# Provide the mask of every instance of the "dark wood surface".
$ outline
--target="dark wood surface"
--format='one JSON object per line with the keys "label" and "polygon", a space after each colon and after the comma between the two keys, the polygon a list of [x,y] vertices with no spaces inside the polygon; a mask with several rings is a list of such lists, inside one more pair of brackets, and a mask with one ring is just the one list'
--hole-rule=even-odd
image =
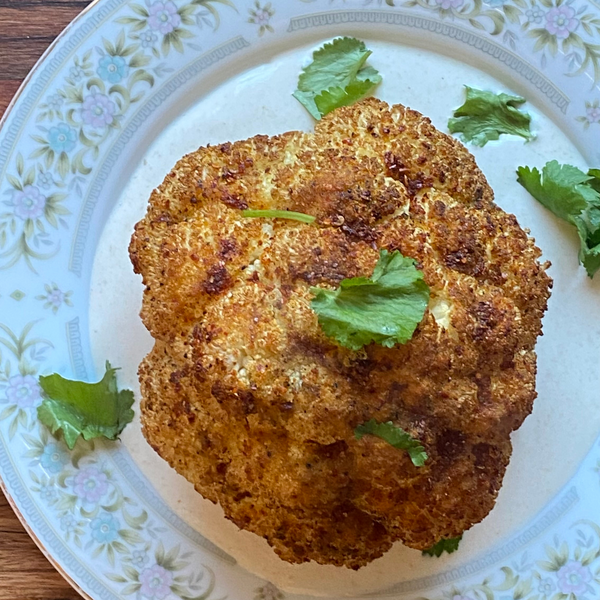
{"label": "dark wood surface", "polygon": [[[89,4],[91,0],[0,0],[0,116],[2,115],[23,80],[39,58],[59,33]],[[25,531],[0,491],[0,600],[76,600],[81,598],[48,562]]]}

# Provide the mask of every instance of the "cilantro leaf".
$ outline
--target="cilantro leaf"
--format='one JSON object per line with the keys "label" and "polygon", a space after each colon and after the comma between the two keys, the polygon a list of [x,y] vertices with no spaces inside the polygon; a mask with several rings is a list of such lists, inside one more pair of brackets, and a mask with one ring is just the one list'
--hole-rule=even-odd
{"label": "cilantro leaf", "polygon": [[461,535],[456,538],[446,539],[442,539],[429,549],[423,551],[421,554],[431,556],[440,557],[443,552],[450,554],[456,551],[463,536]]}
{"label": "cilantro leaf", "polygon": [[343,106],[348,106],[354,103],[358,99],[366,95],[373,88],[373,83],[369,80],[364,81],[354,80],[344,88],[340,87],[332,87],[315,96],[314,101],[318,110],[321,115],[325,115],[337,108]]}
{"label": "cilantro leaf", "polygon": [[250,218],[279,218],[298,221],[309,224],[313,223],[316,219],[316,217],[302,213],[284,210],[242,210],[242,216]]}
{"label": "cilantro leaf", "polygon": [[39,377],[39,383],[44,393],[44,400],[38,408],[38,417],[42,423],[48,426],[53,434],[61,429],[68,448],[73,449],[80,434],[86,440],[103,437],[114,440],[133,419],[134,413],[131,408],[134,402],[133,392],[129,390],[117,390],[116,370],[107,361],[105,375],[101,381],[93,384],[68,380],[57,374]]}
{"label": "cilantro leaf", "polygon": [[580,241],[579,260],[586,270],[589,277],[593,277],[596,272],[600,269],[600,224],[595,227],[587,224],[585,220],[580,217],[575,217],[572,221],[576,226]]}
{"label": "cilantro leaf", "polygon": [[600,193],[600,169],[589,169],[588,174],[591,178],[590,182],[589,180],[589,185],[598,192]]}
{"label": "cilantro leaf", "polygon": [[600,177],[600,170],[591,169],[587,174],[575,167],[567,164],[561,165],[556,161],[549,161],[540,172],[537,168],[519,167],[517,171],[519,183],[537,200],[558,217],[576,226],[580,241],[579,259],[591,278],[600,268]]}
{"label": "cilantro leaf", "polygon": [[428,456],[421,442],[413,438],[403,429],[395,425],[391,422],[379,423],[372,418],[371,420],[356,427],[354,433],[357,440],[359,440],[366,435],[373,435],[385,441],[397,449],[407,451],[413,464],[417,467],[423,466],[427,460]]}
{"label": "cilantro leaf", "polygon": [[589,181],[590,177],[577,168],[570,165],[561,165],[556,161],[550,161],[543,167],[541,175],[537,168],[521,167],[517,169],[519,183],[538,201],[560,218],[568,220],[573,216],[579,215],[587,206],[589,195],[589,188],[581,185]]}
{"label": "cilantro leaf", "polygon": [[310,113],[317,120],[337,107],[350,105],[366,95],[382,81],[381,75],[373,68],[364,65],[371,53],[363,42],[354,38],[344,37],[335,39],[314,52],[312,63],[305,67],[299,77],[298,88],[293,95]]}
{"label": "cilantro leaf", "polygon": [[414,259],[404,257],[398,250],[391,253],[383,249],[371,278],[360,277],[342,280],[338,289],[310,288],[314,296],[311,306],[318,316],[319,322],[325,334],[333,338],[341,345],[354,350],[358,350],[372,341],[387,347],[392,347],[397,343],[406,343],[412,336],[417,326],[422,320],[429,301],[429,288],[423,279],[423,273],[416,269]]}
{"label": "cilantro leaf", "polygon": [[454,112],[453,118],[448,119],[448,127],[451,133],[462,133],[462,140],[483,147],[488,141],[498,140],[501,134],[517,135],[529,140],[535,138],[530,129],[531,116],[519,110],[519,106],[525,102],[524,98],[503,93],[496,94],[466,86],[466,102]]}

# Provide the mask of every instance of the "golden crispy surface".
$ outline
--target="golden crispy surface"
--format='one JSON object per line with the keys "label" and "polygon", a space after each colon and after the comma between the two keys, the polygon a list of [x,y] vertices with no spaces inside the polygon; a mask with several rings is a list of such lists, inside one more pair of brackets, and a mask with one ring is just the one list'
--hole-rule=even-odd
{"label": "golden crispy surface", "polygon": [[[265,537],[282,559],[292,562],[314,561],[357,568],[382,555],[397,540],[421,550],[446,537],[453,537],[481,520],[492,510],[511,451],[510,435],[531,411],[535,394],[536,355],[533,350],[549,294],[550,280],[537,260],[541,254],[516,221],[493,203],[493,193],[469,152],[415,111],[371,99],[333,112],[317,124],[314,135],[296,132],[203,148],[181,160],[151,198],[147,215],[136,227],[129,252],[146,286],[142,317],[157,343],[140,368],[143,433],[157,452],[240,527]],[[381,248],[396,249],[417,260],[432,291],[431,305],[411,342],[391,350],[373,345],[357,353],[334,345],[321,331],[310,305],[310,285],[336,287],[343,278],[371,274]],[[414,468],[407,454],[370,435],[356,441],[353,428],[371,418],[393,421],[424,443],[430,458],[424,467]],[[290,221],[241,218],[240,209],[289,209],[317,216],[313,226]]]}

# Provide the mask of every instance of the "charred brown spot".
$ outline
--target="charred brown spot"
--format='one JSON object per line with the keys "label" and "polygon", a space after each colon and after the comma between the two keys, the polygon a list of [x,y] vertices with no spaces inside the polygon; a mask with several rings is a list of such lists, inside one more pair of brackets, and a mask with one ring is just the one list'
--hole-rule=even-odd
{"label": "charred brown spot", "polygon": [[461,248],[449,253],[443,258],[446,266],[462,273],[477,276],[481,275],[485,269],[485,265],[482,257],[478,255],[475,248]]}
{"label": "charred brown spot", "polygon": [[478,302],[469,309],[470,314],[475,318],[476,322],[474,333],[474,338],[478,340],[482,339],[488,333],[498,325],[498,317],[500,316],[492,304],[488,302]]}
{"label": "charred brown spot", "polygon": [[465,436],[461,431],[449,429],[442,431],[436,442],[436,449],[438,454],[445,459],[451,459],[463,451],[465,440]]}
{"label": "charred brown spot", "polygon": [[443,218],[445,214],[446,210],[446,206],[442,201],[438,200],[436,200],[434,204],[434,214],[439,218]]}
{"label": "charred brown spot", "polygon": [[227,270],[224,266],[219,264],[220,265],[213,265],[208,271],[208,275],[202,285],[204,292],[211,295],[221,293],[232,285],[232,280]]}
{"label": "charred brown spot", "polygon": [[230,259],[238,253],[238,247],[235,239],[221,239],[219,242],[219,251],[218,253],[220,257],[226,260]]}
{"label": "charred brown spot", "polygon": [[384,156],[384,162],[386,169],[386,175],[396,180],[403,181],[404,176],[408,171],[406,165],[402,162],[401,158],[388,151]]}
{"label": "charred brown spot", "polygon": [[429,177],[425,176],[422,172],[418,172],[414,177],[406,177],[405,185],[409,194],[412,196],[422,189],[427,188],[433,187],[433,180]]}
{"label": "charred brown spot", "polygon": [[236,494],[233,498],[235,502],[240,502],[245,499],[247,498],[251,498],[252,497],[251,493],[250,493],[246,491]]}
{"label": "charred brown spot", "polygon": [[387,393],[385,402],[393,405],[402,406],[403,404],[403,399],[402,397],[404,393],[408,388],[408,385],[397,381],[393,381]]}
{"label": "charred brown spot", "polygon": [[216,381],[211,388],[211,393],[214,398],[221,404],[227,400],[231,393],[230,389],[225,386],[222,382]]}
{"label": "charred brown spot", "polygon": [[487,375],[478,374],[475,379],[476,384],[478,392],[477,394],[480,404],[490,404],[492,401],[492,394],[491,377]]}
{"label": "charred brown spot", "polygon": [[242,409],[245,414],[251,414],[256,412],[255,398],[253,392],[249,390],[241,390],[236,394],[241,404]]}
{"label": "charred brown spot", "polygon": [[474,194],[474,201],[476,208],[481,208],[484,191],[482,187],[477,187]]}
{"label": "charred brown spot", "polygon": [[339,457],[347,451],[347,445],[345,441],[341,440],[331,444],[325,445],[318,445],[315,447],[316,453],[321,459],[331,460]]}
{"label": "charred brown spot", "polygon": [[289,347],[291,355],[307,356],[322,364],[326,362],[326,354],[332,350],[330,346],[320,341],[319,339],[297,333],[293,333],[290,337],[290,343]]}
{"label": "charred brown spot", "polygon": [[193,373],[195,378],[199,381],[206,381],[208,373],[208,369],[204,365],[201,360],[197,360],[194,364],[194,371]]}
{"label": "charred brown spot", "polygon": [[344,224],[339,228],[342,232],[352,238],[355,238],[367,242],[375,242],[378,237],[376,230],[364,223],[358,223]]}
{"label": "charred brown spot", "polygon": [[232,194],[227,190],[223,190],[220,198],[223,203],[229,207],[241,210],[246,210],[248,207],[248,203],[244,199]]}
{"label": "charred brown spot", "polygon": [[[480,443],[473,446],[472,451],[475,460],[474,461],[476,467],[498,471],[497,470],[501,464],[506,463],[502,452],[498,448],[486,443]],[[499,487],[499,481],[496,485]]]}
{"label": "charred brown spot", "polygon": [[221,328],[219,328],[216,324],[206,323],[202,325],[195,325],[193,329],[192,334],[193,338],[198,341],[209,343],[221,332]]}
{"label": "charred brown spot", "polygon": [[[389,151],[384,154],[384,161],[387,176],[403,183],[410,196],[414,196],[421,189],[433,187],[433,179],[420,171],[413,175],[411,174],[409,169],[399,156],[395,155]],[[420,164],[417,158],[417,163]]]}
{"label": "charred brown spot", "polygon": [[493,306],[490,302],[479,302],[470,308],[471,314],[477,319],[478,323],[487,328],[494,326],[494,318],[493,318],[495,310]]}
{"label": "charred brown spot", "polygon": [[182,388],[181,381],[188,376],[190,370],[186,367],[181,370],[175,371],[170,374],[169,380],[170,382],[178,393],[181,392]]}
{"label": "charred brown spot", "polygon": [[221,178],[227,181],[231,181],[242,176],[246,173],[246,170],[254,165],[253,159],[249,157],[241,158],[236,166],[237,167],[224,167],[222,171]]}
{"label": "charred brown spot", "polygon": [[235,415],[248,415],[256,412],[256,406],[253,392],[250,390],[235,390],[218,381],[211,386],[211,394],[226,411]]}
{"label": "charred brown spot", "polygon": [[347,270],[336,261],[330,261],[325,259],[313,265],[308,270],[297,270],[294,266],[290,266],[290,274],[293,279],[299,279],[311,285],[324,282],[337,284],[347,277]]}

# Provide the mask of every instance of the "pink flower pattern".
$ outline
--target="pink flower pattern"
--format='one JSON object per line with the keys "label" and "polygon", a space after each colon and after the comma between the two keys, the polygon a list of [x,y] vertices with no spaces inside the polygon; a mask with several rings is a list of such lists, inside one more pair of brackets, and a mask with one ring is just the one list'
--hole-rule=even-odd
{"label": "pink flower pattern", "polygon": [[173,581],[173,574],[161,566],[156,564],[151,567],[146,569],[141,573],[139,578],[141,585],[140,594],[145,597],[154,600],[163,600],[170,594],[170,587]]}
{"label": "pink flower pattern", "polygon": [[113,123],[117,108],[116,104],[106,95],[98,93],[92,93],[85,98],[83,105],[83,110],[82,117],[84,122],[95,128],[103,128]]}
{"label": "pink flower pattern", "polygon": [[36,186],[29,185],[24,187],[22,191],[17,191],[14,193],[12,203],[14,207],[14,214],[18,217],[23,220],[40,218],[44,213],[47,199]]}
{"label": "pink flower pattern", "polygon": [[600,123],[600,106],[589,106],[586,111],[586,117],[589,123]]}
{"label": "pink flower pattern", "polygon": [[564,594],[573,594],[577,596],[582,594],[587,590],[589,582],[592,580],[592,575],[588,567],[576,561],[570,561],[560,568],[557,574],[559,590]]}
{"label": "pink flower pattern", "polygon": [[97,503],[108,490],[109,485],[107,475],[94,466],[91,466],[79,472],[74,478],[73,487],[74,493],[81,499],[90,503]]}
{"label": "pink flower pattern", "polygon": [[181,18],[177,11],[176,5],[170,0],[164,2],[160,0],[151,5],[149,9],[149,14],[148,23],[151,28],[160,32],[161,34],[166,35],[174,31],[181,23]]}
{"label": "pink flower pattern", "polygon": [[576,30],[580,23],[579,19],[575,18],[575,9],[567,5],[563,5],[552,9],[546,13],[546,28],[549,33],[556,36],[559,39],[566,39],[570,34],[572,32]]}
{"label": "pink flower pattern", "polygon": [[15,375],[8,380],[8,386],[6,390],[6,397],[9,402],[16,405],[21,409],[33,408],[38,406],[41,402],[41,390],[36,378],[31,375]]}

